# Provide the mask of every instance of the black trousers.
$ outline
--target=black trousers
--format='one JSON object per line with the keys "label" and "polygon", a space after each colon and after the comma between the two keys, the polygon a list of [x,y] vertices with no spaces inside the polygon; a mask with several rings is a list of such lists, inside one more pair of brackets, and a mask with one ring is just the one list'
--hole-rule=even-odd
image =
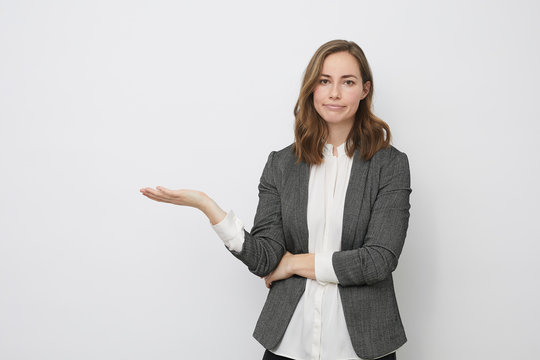
{"label": "black trousers", "polygon": [[[289,358],[285,357],[274,354],[270,351],[266,350],[263,357],[263,360],[292,360]],[[396,352],[394,352],[377,359],[378,360],[396,360]]]}

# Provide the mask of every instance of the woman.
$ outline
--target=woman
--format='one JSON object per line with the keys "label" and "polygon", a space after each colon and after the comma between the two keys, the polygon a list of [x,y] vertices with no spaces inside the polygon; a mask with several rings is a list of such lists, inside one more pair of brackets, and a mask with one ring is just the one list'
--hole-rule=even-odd
{"label": "woman", "polygon": [[259,183],[259,202],[251,232],[247,232],[233,211],[225,212],[205,193],[193,190],[140,189],[150,199],[198,208],[206,214],[215,230],[232,254],[246,264],[251,272],[263,278],[270,290],[253,335],[266,349],[263,359],[396,359],[395,351],[407,341],[395,297],[392,275],[403,247],[409,220],[410,173],[407,155],[390,145],[391,133],[387,124],[372,114],[373,79],[367,59],[358,45],[351,41],[335,40],[324,44],[316,51],[306,69],[299,97],[295,107],[295,143],[270,153]]}

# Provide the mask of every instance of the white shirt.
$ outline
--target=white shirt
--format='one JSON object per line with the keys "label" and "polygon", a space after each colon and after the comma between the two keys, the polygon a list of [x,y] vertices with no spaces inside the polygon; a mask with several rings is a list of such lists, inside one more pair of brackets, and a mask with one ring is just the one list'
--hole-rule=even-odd
{"label": "white shirt", "polygon": [[[344,143],[337,147],[337,156],[333,156],[333,145],[326,143],[323,150],[323,162],[318,165],[311,165],[310,170],[307,215],[309,253],[315,253],[315,276],[317,280],[307,279],[305,291],[301,297],[289,324],[281,341],[275,349],[267,349],[275,354],[299,360],[339,360],[360,359],[354,351],[346,325],[338,285],[338,280],[332,265],[332,253],[341,250],[342,223],[345,198],[352,166],[352,158],[347,156]],[[244,239],[244,226],[231,209],[222,221],[212,226],[228,248],[240,252]]]}

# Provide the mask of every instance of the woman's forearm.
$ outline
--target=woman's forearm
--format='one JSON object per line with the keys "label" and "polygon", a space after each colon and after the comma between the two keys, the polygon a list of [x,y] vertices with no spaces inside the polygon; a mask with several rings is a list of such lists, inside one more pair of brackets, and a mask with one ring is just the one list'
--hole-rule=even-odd
{"label": "woman's forearm", "polygon": [[294,255],[287,251],[282,258],[276,269],[273,270],[269,275],[265,277],[265,282],[267,287],[270,288],[273,281],[281,280],[289,278],[294,275],[299,275],[299,276],[315,280],[315,254],[311,253],[298,254]]}
{"label": "woman's forearm", "polygon": [[209,196],[205,196],[204,200],[199,208],[208,218],[211,224],[214,225],[218,223],[224,219],[227,213],[219,207],[215,201],[211,198]]}
{"label": "woman's forearm", "polygon": [[[289,253],[288,272],[291,274],[296,274],[303,277],[315,280],[315,254],[309,253],[293,255]],[[221,209],[213,199],[206,195],[198,208],[207,216],[211,224],[214,225],[222,221],[228,213]]]}
{"label": "woman's forearm", "polygon": [[316,279],[315,274],[315,253],[306,253],[304,254],[300,254],[294,255],[291,259],[291,273],[307,278],[315,280]]}

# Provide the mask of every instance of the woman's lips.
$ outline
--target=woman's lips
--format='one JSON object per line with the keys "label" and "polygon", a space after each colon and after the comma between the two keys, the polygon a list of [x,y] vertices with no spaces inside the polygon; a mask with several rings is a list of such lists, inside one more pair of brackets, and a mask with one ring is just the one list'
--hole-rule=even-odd
{"label": "woman's lips", "polygon": [[339,110],[344,108],[344,106],[329,105],[325,105],[328,109],[333,110]]}

